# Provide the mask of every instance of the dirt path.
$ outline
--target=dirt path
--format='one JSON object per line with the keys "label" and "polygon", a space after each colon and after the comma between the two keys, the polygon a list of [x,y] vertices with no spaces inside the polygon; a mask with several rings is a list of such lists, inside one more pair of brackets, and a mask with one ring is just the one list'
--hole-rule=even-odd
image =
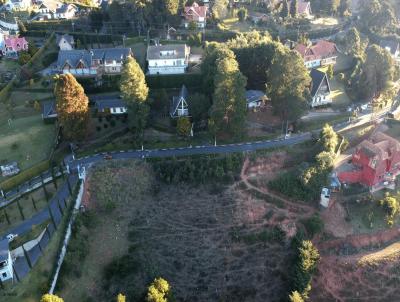
{"label": "dirt path", "polygon": [[300,201],[293,201],[288,198],[272,192],[266,188],[260,188],[255,186],[249,182],[248,176],[247,172],[250,166],[250,162],[248,158],[246,158],[243,165],[241,172],[241,179],[248,189],[254,190],[273,199],[280,201],[284,204],[287,211],[288,216],[291,216],[289,212],[301,213],[301,215],[296,215],[297,219],[307,218],[312,216],[316,212],[315,208],[308,205],[304,204]]}

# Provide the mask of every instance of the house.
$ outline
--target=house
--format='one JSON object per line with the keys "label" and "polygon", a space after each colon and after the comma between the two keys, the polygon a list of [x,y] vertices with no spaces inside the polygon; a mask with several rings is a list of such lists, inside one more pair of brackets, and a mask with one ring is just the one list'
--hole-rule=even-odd
{"label": "house", "polygon": [[57,0],[44,0],[39,3],[38,4],[38,13],[41,18],[39,18],[45,20],[54,19],[55,17],[57,7],[58,8],[62,6],[64,4],[63,3]]}
{"label": "house", "polygon": [[[298,0],[297,11],[297,17],[306,18],[310,19],[313,18],[312,12],[311,10],[311,6],[310,2],[307,2],[303,0]],[[291,1],[288,1],[288,4],[290,8],[291,6]]]}
{"label": "house", "polygon": [[329,188],[324,187],[323,189],[322,187],[320,198],[320,205],[324,208],[328,208],[329,206],[331,191]]}
{"label": "house", "polygon": [[54,101],[48,101],[42,103],[42,118],[44,122],[52,122],[56,120],[58,115],[57,116],[56,105]]}
{"label": "house", "polygon": [[329,80],[327,74],[317,69],[311,69],[310,76],[312,80],[310,89],[311,99],[310,105],[312,108],[320,106],[327,105],[332,103],[332,98],[330,98],[330,92],[331,92]]}
{"label": "house", "polygon": [[26,37],[9,37],[4,39],[5,51],[5,55],[10,57],[14,57],[17,56],[18,52],[23,51],[27,51],[28,49],[28,41],[24,38]]}
{"label": "house", "polygon": [[395,139],[381,132],[377,132],[370,137],[369,139],[365,140],[357,146],[352,156],[352,162],[350,166],[337,174],[340,182],[349,184],[354,183],[359,183],[370,188],[371,191],[375,191],[388,186],[394,185],[396,176],[400,174],[400,143]]}
{"label": "house", "polygon": [[265,104],[267,98],[264,92],[259,90],[247,90],[245,94],[246,99],[246,103],[247,109],[253,109],[258,108]]}
{"label": "house", "polygon": [[265,13],[256,12],[252,12],[249,16],[249,19],[255,24],[256,24],[260,22],[264,22],[268,21],[269,16]]}
{"label": "house", "polygon": [[208,7],[204,5],[199,5],[199,4],[195,2],[190,6],[185,6],[183,14],[184,20],[184,28],[188,28],[191,23],[195,23],[198,29],[199,28],[205,28],[206,26],[206,22]]}
{"label": "house", "polygon": [[190,53],[190,48],[184,44],[170,44],[168,45],[153,45],[148,47],[147,52],[148,70],[150,75],[165,74],[184,74],[188,66],[189,57]]}
{"label": "house", "polygon": [[56,71],[59,73],[70,73],[78,77],[94,77],[104,75],[113,75],[121,73],[123,63],[127,57],[132,56],[132,52],[130,48],[107,48],[105,49],[77,50],[60,50],[58,56]]}
{"label": "house", "polygon": [[70,19],[74,18],[77,12],[78,12],[78,8],[73,4],[67,3],[69,4],[64,4],[60,7],[57,8],[55,14],[55,19]]}
{"label": "house", "polygon": [[320,40],[313,45],[309,46],[301,44],[297,44],[294,49],[300,54],[304,61],[306,68],[313,68],[328,65],[332,65],[336,64],[336,60],[338,51],[335,43],[330,42],[325,40]]}
{"label": "house", "polygon": [[170,108],[170,114],[171,118],[176,118],[180,117],[189,116],[189,108],[187,100],[188,94],[188,92],[184,84],[182,87],[178,96],[174,96],[171,103]]}
{"label": "house", "polygon": [[8,280],[13,279],[13,264],[10,251],[9,250],[9,243],[7,238],[6,238],[0,241],[0,278],[1,282],[4,282]]}
{"label": "house", "polygon": [[100,99],[95,101],[95,108],[98,115],[118,115],[127,114],[128,110],[126,103],[120,98],[112,98],[108,99]]}
{"label": "house", "polygon": [[27,10],[31,5],[31,0],[8,0],[4,3],[3,7],[8,11],[12,11]]}
{"label": "house", "polygon": [[400,62],[400,46],[399,42],[391,40],[382,40],[380,43],[380,47],[381,47],[389,52],[392,57],[396,62],[398,65]]}
{"label": "house", "polygon": [[73,50],[75,44],[73,36],[68,34],[64,34],[62,35],[57,35],[57,38],[56,43],[60,50]]}

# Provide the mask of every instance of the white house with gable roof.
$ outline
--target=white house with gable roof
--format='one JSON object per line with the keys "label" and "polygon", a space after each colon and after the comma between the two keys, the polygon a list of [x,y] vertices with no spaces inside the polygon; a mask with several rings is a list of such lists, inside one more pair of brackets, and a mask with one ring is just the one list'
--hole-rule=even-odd
{"label": "white house with gable roof", "polygon": [[183,74],[187,70],[190,53],[190,47],[186,46],[186,44],[171,44],[169,45],[157,45],[149,46],[147,50],[148,72],[150,75],[165,74]]}
{"label": "white house with gable roof", "polygon": [[4,282],[8,280],[13,279],[13,264],[10,251],[9,250],[9,243],[7,238],[6,238],[0,241],[0,278],[1,282]]}

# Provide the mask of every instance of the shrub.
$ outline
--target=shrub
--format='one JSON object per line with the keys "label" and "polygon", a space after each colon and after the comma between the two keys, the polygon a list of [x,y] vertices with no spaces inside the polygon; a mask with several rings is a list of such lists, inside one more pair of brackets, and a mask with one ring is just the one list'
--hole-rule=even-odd
{"label": "shrub", "polygon": [[103,125],[104,129],[107,129],[108,128],[108,124],[106,123]]}
{"label": "shrub", "polygon": [[311,238],[315,235],[320,233],[323,230],[324,226],[323,220],[321,219],[319,215],[315,214],[315,215],[303,221],[303,223],[308,233],[311,237]]}
{"label": "shrub", "polygon": [[115,127],[116,123],[115,120],[111,120],[110,122],[110,126],[113,127]]}

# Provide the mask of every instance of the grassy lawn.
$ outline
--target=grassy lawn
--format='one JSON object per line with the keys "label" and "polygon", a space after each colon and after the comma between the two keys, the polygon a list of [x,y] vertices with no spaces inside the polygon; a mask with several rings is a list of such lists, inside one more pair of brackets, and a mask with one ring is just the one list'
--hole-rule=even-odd
{"label": "grassy lawn", "polygon": [[232,17],[234,18],[228,18],[224,19],[221,25],[222,29],[238,32],[246,32],[251,30],[255,27],[248,22],[239,22],[239,19],[236,17]]}
{"label": "grassy lawn", "polygon": [[336,110],[341,110],[345,109],[350,105],[351,101],[347,94],[346,93],[344,85],[337,80],[334,76],[330,81],[331,95],[333,101],[332,104],[332,108]]}
{"label": "grassy lawn", "polygon": [[12,161],[17,161],[21,169],[27,168],[48,157],[55,138],[55,126],[51,124],[44,124],[40,115],[34,115],[29,117],[13,119],[10,126],[4,120],[0,125],[0,163],[4,163]]}
{"label": "grassy lawn", "polygon": [[333,124],[348,121],[349,117],[349,113],[343,113],[343,114],[332,116],[325,117],[317,119],[307,120],[309,121],[302,121],[299,123],[298,130],[303,131],[310,131],[320,129],[326,123]]}
{"label": "grassy lawn", "polygon": [[[38,212],[47,207],[47,203],[44,191],[42,187],[30,193],[19,199],[19,203],[20,205],[25,219],[29,219]],[[20,224],[23,220],[19,210],[17,202],[13,202],[13,203],[7,206],[0,209],[0,234],[5,234],[7,230],[16,226]],[[50,198],[55,194],[56,190],[52,182],[46,185],[46,187]],[[9,225],[5,216],[5,215],[4,208],[10,221]],[[57,182],[61,186],[62,179],[58,178]],[[32,201],[32,197],[35,201],[36,209],[35,209]]]}

